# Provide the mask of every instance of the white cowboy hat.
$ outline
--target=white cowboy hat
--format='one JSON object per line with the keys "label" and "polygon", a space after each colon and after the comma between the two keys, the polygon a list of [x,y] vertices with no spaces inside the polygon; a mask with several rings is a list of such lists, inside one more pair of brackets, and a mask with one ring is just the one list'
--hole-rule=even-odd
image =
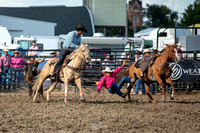
{"label": "white cowboy hat", "polygon": [[145,49],[143,52],[143,54],[146,53],[150,53],[150,50],[149,49]]}
{"label": "white cowboy hat", "polygon": [[181,46],[181,42],[180,41],[177,45],[177,46]]}
{"label": "white cowboy hat", "polygon": [[102,70],[102,73],[108,72],[112,73],[110,72],[113,72],[113,69],[112,71],[110,67],[106,67],[105,70]]}
{"label": "white cowboy hat", "polygon": [[6,48],[2,50],[5,52],[7,52],[10,51]]}
{"label": "white cowboy hat", "polygon": [[20,53],[20,51],[16,50],[15,49],[14,53]]}

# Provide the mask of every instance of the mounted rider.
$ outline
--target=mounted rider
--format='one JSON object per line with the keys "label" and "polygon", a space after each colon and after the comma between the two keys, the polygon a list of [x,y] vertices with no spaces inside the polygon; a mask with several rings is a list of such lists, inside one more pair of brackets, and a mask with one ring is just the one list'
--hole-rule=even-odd
{"label": "mounted rider", "polygon": [[[81,36],[83,33],[83,32],[87,33],[87,30],[83,24],[79,24],[76,28],[75,26],[76,30],[69,32],[65,40],[64,39],[63,48],[62,50],[58,61],[54,68],[53,75],[52,73],[51,79],[54,80],[55,80],[57,76],[56,73],[56,72],[63,63],[67,55],[69,55],[76,49],[77,49],[81,42]],[[69,62],[68,60],[67,62]]]}
{"label": "mounted rider", "polygon": [[152,55],[150,53],[149,49],[145,49],[143,53],[142,59],[141,62],[141,77],[145,76],[144,75],[144,72],[147,70],[149,63],[152,59]]}

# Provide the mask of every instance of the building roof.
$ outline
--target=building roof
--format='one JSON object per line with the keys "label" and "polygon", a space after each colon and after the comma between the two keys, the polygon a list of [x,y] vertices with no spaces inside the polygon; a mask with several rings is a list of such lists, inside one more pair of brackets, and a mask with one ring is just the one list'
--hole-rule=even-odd
{"label": "building roof", "polygon": [[159,28],[148,28],[143,30],[142,30],[134,34],[136,35],[133,36],[138,37],[145,36],[149,36],[149,34],[154,30]]}
{"label": "building roof", "polygon": [[87,35],[85,32],[84,36],[92,36],[94,32],[94,25],[93,25],[91,16],[88,9],[84,6],[76,7],[56,6],[33,6],[29,7],[0,7],[0,15],[4,15],[9,16],[22,18],[31,19],[50,22],[57,23],[57,25],[55,29],[55,35],[66,34],[70,31],[75,30],[75,27],[79,24],[84,24],[85,26],[88,31]]}

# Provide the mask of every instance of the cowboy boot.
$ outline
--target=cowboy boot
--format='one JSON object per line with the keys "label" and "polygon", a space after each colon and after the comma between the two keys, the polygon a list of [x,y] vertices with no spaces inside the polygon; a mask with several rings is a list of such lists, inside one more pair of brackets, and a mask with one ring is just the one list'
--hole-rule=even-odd
{"label": "cowboy boot", "polygon": [[129,91],[125,91],[127,92],[123,93],[121,97],[124,98],[129,94]]}

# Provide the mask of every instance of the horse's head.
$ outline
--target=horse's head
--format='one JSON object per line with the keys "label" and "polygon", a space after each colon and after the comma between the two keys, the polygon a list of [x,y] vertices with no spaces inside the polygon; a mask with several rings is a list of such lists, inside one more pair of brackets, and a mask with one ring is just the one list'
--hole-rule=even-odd
{"label": "horse's head", "polygon": [[162,49],[167,52],[168,52],[168,57],[176,63],[177,63],[181,60],[180,59],[178,55],[177,48],[176,50],[176,45],[175,44],[173,45],[166,44],[166,48]]}
{"label": "horse's head", "polygon": [[89,53],[90,51],[88,48],[87,43],[86,45],[82,45],[81,48],[81,50],[85,59],[85,62],[88,63],[89,62],[91,58]]}

